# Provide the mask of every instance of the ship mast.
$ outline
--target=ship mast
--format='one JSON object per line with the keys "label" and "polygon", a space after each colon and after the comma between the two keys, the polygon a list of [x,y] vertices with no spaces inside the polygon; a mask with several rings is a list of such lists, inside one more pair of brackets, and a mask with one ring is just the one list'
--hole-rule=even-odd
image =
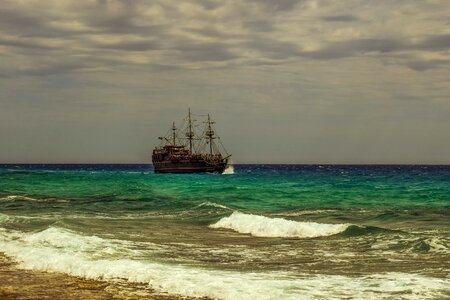
{"label": "ship mast", "polygon": [[192,141],[194,134],[193,135],[192,125],[191,114],[190,109],[189,107],[188,116],[188,133],[187,131],[186,135],[189,141],[189,147],[191,154],[192,152]]}
{"label": "ship mast", "polygon": [[172,130],[173,132],[173,146],[177,145],[176,144],[176,129],[175,122],[173,122]]}
{"label": "ship mast", "polygon": [[212,155],[212,142],[214,138],[214,131],[212,129],[211,124],[213,123],[215,123],[210,120],[210,116],[208,113],[208,119],[207,121],[208,125],[208,129],[205,134],[208,137],[209,141],[210,151],[210,155]]}

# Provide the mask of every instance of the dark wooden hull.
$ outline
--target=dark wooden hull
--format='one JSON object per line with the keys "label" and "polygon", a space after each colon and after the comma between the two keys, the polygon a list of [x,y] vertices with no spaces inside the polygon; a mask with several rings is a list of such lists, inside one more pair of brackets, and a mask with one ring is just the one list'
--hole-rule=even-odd
{"label": "dark wooden hull", "polygon": [[212,164],[202,160],[191,161],[187,160],[173,161],[175,160],[163,160],[161,161],[153,161],[154,171],[156,173],[218,173],[223,173],[227,166],[227,162],[216,163]]}

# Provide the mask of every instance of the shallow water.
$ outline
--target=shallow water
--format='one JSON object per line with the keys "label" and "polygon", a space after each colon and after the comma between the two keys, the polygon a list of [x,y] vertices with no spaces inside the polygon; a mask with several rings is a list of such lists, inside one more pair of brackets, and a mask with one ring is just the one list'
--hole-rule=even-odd
{"label": "shallow water", "polygon": [[286,299],[339,297],[389,299],[445,298],[450,296],[450,166],[312,166],[290,165],[238,165],[226,175],[185,175],[153,174],[151,167],[143,165],[1,165],[0,170],[0,251],[17,261],[22,269],[59,272],[91,279],[148,284],[152,292],[225,299]]}

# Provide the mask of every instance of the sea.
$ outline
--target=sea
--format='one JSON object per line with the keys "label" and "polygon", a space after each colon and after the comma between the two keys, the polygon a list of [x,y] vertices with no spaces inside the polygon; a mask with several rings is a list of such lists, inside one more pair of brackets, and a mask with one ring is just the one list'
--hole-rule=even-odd
{"label": "sea", "polygon": [[15,263],[17,270],[58,273],[120,286],[137,297],[169,295],[181,298],[226,299],[450,299],[450,165],[235,165],[222,174],[154,174],[151,165],[20,165],[2,164],[0,168],[0,253]]}

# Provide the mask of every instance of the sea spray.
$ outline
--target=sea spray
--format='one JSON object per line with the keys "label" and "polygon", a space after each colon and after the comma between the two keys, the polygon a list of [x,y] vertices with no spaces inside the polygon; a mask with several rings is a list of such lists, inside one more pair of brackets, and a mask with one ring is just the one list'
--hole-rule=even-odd
{"label": "sea spray", "polygon": [[223,173],[222,174],[228,175],[236,173],[234,171],[234,166],[232,161],[230,161],[227,166]]}
{"label": "sea spray", "polygon": [[[188,266],[158,263],[146,260],[136,260],[119,256],[108,259],[96,259],[92,256],[87,257],[73,248],[64,249],[52,243],[45,245],[41,244],[42,238],[33,239],[34,234],[8,235],[3,232],[0,236],[0,250],[17,261],[19,268],[52,272],[60,272],[89,279],[110,280],[115,282],[121,280],[129,282],[149,284],[157,292],[174,294],[193,297],[208,297],[219,299],[299,299],[299,297],[312,298],[354,298],[378,298],[384,295],[407,295],[409,299],[435,297],[444,299],[448,287],[446,279],[430,277],[414,274],[395,273],[395,272],[355,277],[336,275],[315,275],[305,274],[301,275],[288,272],[277,271],[255,272],[241,272],[211,269],[205,269]],[[86,242],[95,248],[101,248],[103,243],[109,244],[108,240],[97,237],[86,238],[81,236],[77,238],[80,242]],[[53,236],[52,230],[46,235]],[[85,246],[80,248],[86,250]]]}
{"label": "sea spray", "polygon": [[301,222],[288,220],[280,218],[270,218],[263,216],[242,213],[235,211],[229,216],[221,219],[216,223],[209,226],[212,228],[219,229],[217,228],[231,229],[240,233],[249,234],[258,237],[288,237],[309,238],[334,235],[344,231],[351,225],[349,224],[327,224],[312,222]]}

